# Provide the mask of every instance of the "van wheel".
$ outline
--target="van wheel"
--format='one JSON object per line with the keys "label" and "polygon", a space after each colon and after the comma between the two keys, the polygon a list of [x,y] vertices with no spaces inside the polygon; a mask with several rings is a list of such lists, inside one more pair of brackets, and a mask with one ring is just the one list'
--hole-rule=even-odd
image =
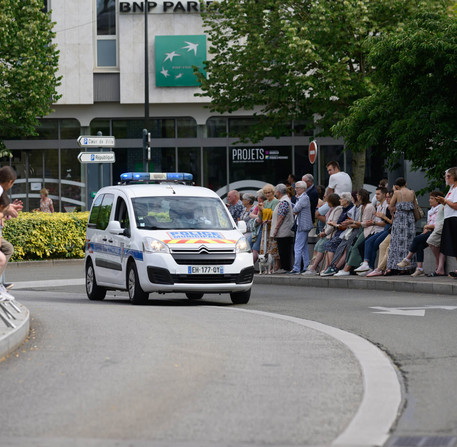
{"label": "van wheel", "polygon": [[139,304],[146,304],[148,300],[149,294],[143,291],[139,282],[138,274],[136,266],[133,261],[128,264],[127,279],[128,294],[131,303],[136,305]]}
{"label": "van wheel", "polygon": [[106,289],[97,285],[94,268],[91,260],[89,259],[86,264],[86,275],[85,279],[86,293],[89,299],[96,301],[100,301],[104,299],[106,295]]}
{"label": "van wheel", "polygon": [[231,300],[233,304],[245,304],[249,302],[250,297],[251,293],[251,289],[249,289],[249,290],[241,292],[234,292],[230,293]]}
{"label": "van wheel", "polygon": [[204,294],[202,293],[188,292],[190,293],[186,293],[187,298],[191,300],[198,300],[202,299],[202,298]]}

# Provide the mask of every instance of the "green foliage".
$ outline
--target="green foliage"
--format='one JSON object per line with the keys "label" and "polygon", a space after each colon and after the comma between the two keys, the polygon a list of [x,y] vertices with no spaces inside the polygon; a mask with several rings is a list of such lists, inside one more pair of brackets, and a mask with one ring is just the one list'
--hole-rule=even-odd
{"label": "green foliage", "polygon": [[347,147],[356,150],[362,147],[372,146],[385,153],[392,165],[402,156],[411,161],[413,169],[423,169],[428,180],[430,189],[443,186],[443,173],[445,169],[456,165],[457,151],[457,18],[443,13],[423,12],[418,14],[401,30],[386,36],[372,38],[369,63],[377,68],[372,80],[376,88],[372,94],[356,102],[350,110],[350,114],[334,128],[335,133],[344,137]]}
{"label": "green foliage", "polygon": [[38,118],[49,114],[52,110],[52,103],[57,101],[60,96],[56,94],[56,88],[59,84],[59,78],[55,77],[58,65],[58,51],[52,41],[54,34],[52,30],[53,24],[48,13],[42,12],[43,4],[42,0],[2,0],[0,11],[0,150],[3,145],[2,139],[35,134],[35,130],[38,124]]}
{"label": "green foliage", "polygon": [[420,4],[417,0],[305,0],[298,2],[294,0],[281,0],[255,1],[225,0],[213,3],[203,15],[204,24],[209,35],[211,59],[206,63],[207,79],[198,73],[203,92],[200,96],[209,96],[211,100],[211,110],[217,112],[234,112],[240,109],[253,110],[259,114],[259,122],[250,131],[248,136],[253,142],[270,135],[279,136],[290,120],[311,120],[325,134],[329,135],[331,127],[346,115],[349,105],[372,92],[371,74],[374,67],[366,62],[367,51],[365,43],[367,37],[389,33],[399,28]]}
{"label": "green foliage", "polygon": [[15,251],[12,258],[13,261],[64,258],[84,258],[85,236],[89,212],[81,212],[79,213],[20,213],[18,217],[7,221],[3,230],[3,237],[13,244]]}

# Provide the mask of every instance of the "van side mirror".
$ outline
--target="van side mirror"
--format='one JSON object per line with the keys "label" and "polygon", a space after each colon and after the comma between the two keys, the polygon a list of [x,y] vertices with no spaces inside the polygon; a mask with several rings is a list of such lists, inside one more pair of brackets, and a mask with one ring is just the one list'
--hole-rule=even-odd
{"label": "van side mirror", "polygon": [[244,220],[240,220],[242,221],[237,222],[237,227],[240,232],[243,233],[243,234],[247,232],[247,226],[245,221]]}
{"label": "van side mirror", "polygon": [[111,234],[120,235],[124,235],[125,233],[125,229],[120,227],[120,222],[118,221],[112,220],[114,221],[110,221],[107,227],[107,231]]}

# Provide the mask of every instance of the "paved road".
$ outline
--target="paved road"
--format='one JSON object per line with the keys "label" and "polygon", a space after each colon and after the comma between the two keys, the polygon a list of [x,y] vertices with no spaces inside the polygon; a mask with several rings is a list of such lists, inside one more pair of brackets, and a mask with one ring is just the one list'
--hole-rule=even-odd
{"label": "paved road", "polygon": [[[173,445],[206,442],[217,446],[232,441],[234,445],[328,445],[354,415],[361,398],[361,377],[355,359],[347,349],[320,333],[285,322],[227,310],[235,309],[225,297],[209,296],[208,306],[191,306],[177,295],[152,301],[150,306],[139,308],[127,305],[124,294],[109,294],[108,302],[88,303],[80,284],[43,291],[16,290],[16,295],[34,314],[32,336],[23,353],[1,365],[3,378],[6,370],[8,387],[24,386],[27,394],[45,402],[38,406],[39,420],[22,433],[17,419],[33,420],[35,412],[27,408],[26,398],[19,407],[20,413],[10,417],[1,430],[0,444],[31,436],[51,443],[60,436],[73,436],[76,444],[87,438],[122,439],[119,428],[126,429],[130,440],[168,440]],[[382,348],[396,363],[404,380],[404,408],[386,445],[457,445],[457,430],[456,332],[457,302],[453,296],[371,291],[256,285],[251,302],[243,308],[315,321],[359,335]],[[57,265],[51,270],[37,266],[26,276],[18,274],[19,279],[74,278],[77,284],[80,274],[75,266],[69,268]],[[64,415],[74,416],[82,412],[87,415],[82,424],[63,423]],[[328,400],[308,399],[320,386],[334,398]],[[39,358],[41,378],[49,376],[40,387],[31,386]],[[84,408],[85,403],[91,395],[107,406]],[[17,383],[9,383],[24,367],[28,369]],[[136,402],[143,394],[150,397],[148,404]],[[186,402],[199,411],[186,413]],[[7,280],[17,280],[12,268]],[[115,354],[107,354],[113,346],[119,347]],[[166,391],[171,382],[177,393]],[[124,402],[122,411],[112,402]],[[163,404],[167,416],[160,420]],[[55,392],[59,397],[47,401]],[[180,385],[186,379],[189,388]],[[205,390],[201,397],[195,390]],[[106,323],[98,323],[107,315]],[[2,403],[6,391],[2,387]],[[152,366],[145,372],[144,364]],[[55,323],[56,311],[60,323]]]}

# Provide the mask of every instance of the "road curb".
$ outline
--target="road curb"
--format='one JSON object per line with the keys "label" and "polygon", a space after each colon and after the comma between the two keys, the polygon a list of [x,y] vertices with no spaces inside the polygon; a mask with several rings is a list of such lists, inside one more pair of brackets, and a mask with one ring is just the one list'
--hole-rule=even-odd
{"label": "road curb", "polygon": [[403,276],[375,278],[368,278],[355,276],[341,277],[328,277],[293,275],[283,274],[261,275],[256,274],[254,278],[254,284],[266,284],[305,287],[338,288],[361,290],[367,289],[372,290],[418,293],[423,293],[441,295],[457,295],[457,281],[449,278],[441,278],[437,280],[433,278],[410,279],[410,277]]}
{"label": "road curb", "polygon": [[[30,327],[30,312],[26,307],[15,301],[15,305],[22,311],[19,313],[10,307],[8,309],[16,319],[10,319],[15,326],[15,328],[8,328],[3,321],[0,321],[0,359],[3,359],[15,350],[24,342],[28,335]],[[0,312],[4,312],[0,308]]]}

